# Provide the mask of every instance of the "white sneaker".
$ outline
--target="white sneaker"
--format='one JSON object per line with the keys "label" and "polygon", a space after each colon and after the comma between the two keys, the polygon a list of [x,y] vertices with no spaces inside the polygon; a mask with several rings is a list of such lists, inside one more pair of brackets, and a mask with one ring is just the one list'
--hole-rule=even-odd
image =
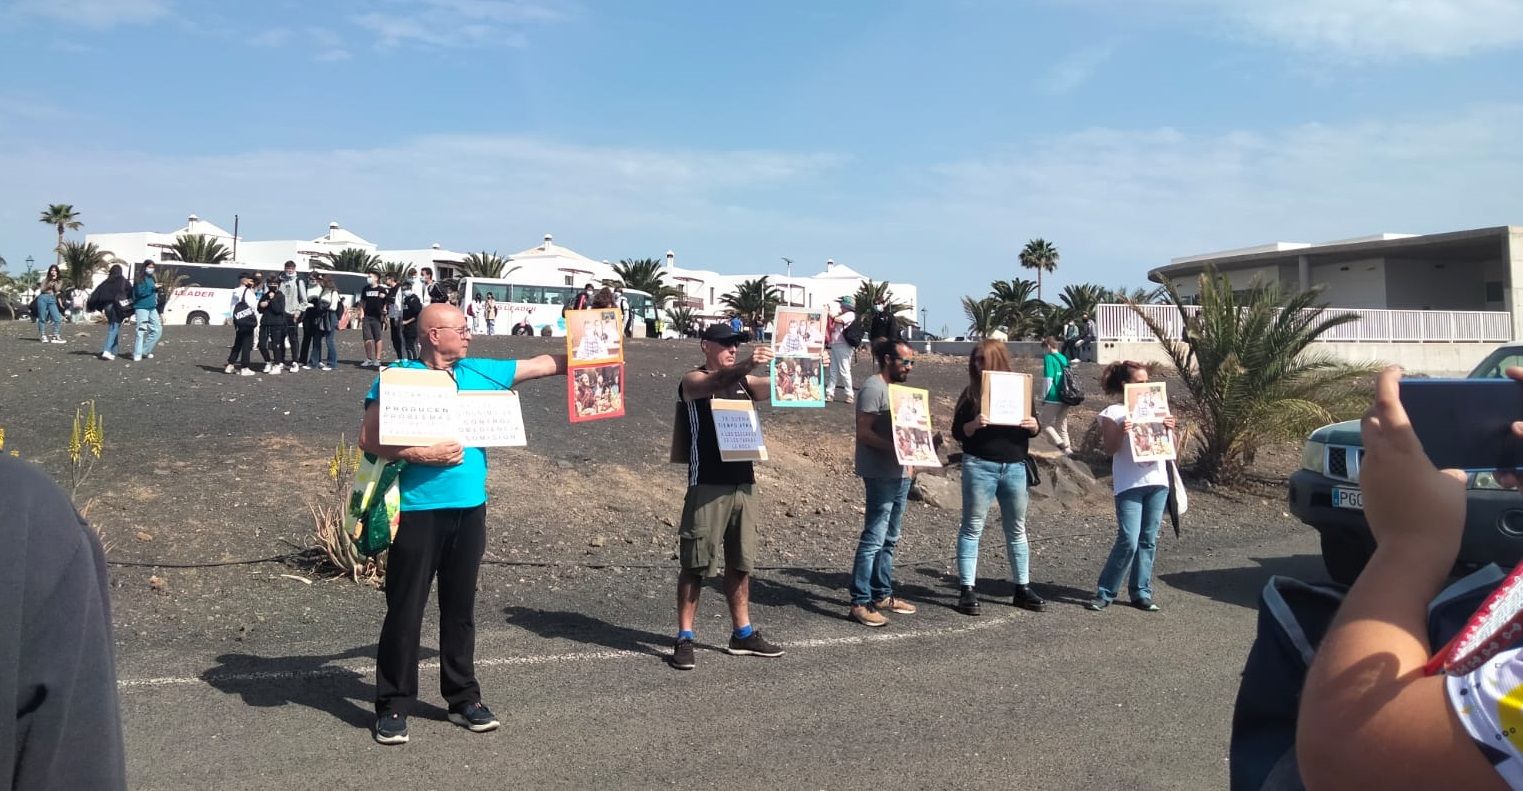
{"label": "white sneaker", "polygon": [[154,355],[153,353],[149,353],[145,355],[146,359],[154,359]]}
{"label": "white sneaker", "polygon": [[314,367],[310,365],[303,365],[299,367],[303,370],[313,370]]}
{"label": "white sneaker", "polygon": [[224,374],[233,374],[237,373],[237,370],[233,364],[227,364],[224,370]]}
{"label": "white sneaker", "polygon": [[103,351],[100,356],[102,360],[110,361],[115,359],[115,355],[108,351]]}
{"label": "white sneaker", "polygon": [[280,374],[283,370],[283,366],[278,365],[271,369],[266,372],[272,376]]}
{"label": "white sneaker", "polygon": [[270,373],[271,369],[271,363],[265,363],[263,368],[262,373],[266,374]]}
{"label": "white sneaker", "polygon": [[331,371],[334,369],[329,366],[325,364],[321,364],[318,370],[325,371]]}
{"label": "white sneaker", "polygon": [[135,362],[141,361],[143,358],[139,355],[134,355],[132,359]]}
{"label": "white sneaker", "polygon": [[238,371],[238,374],[242,376],[255,376],[256,372],[251,369],[247,368],[243,368]]}
{"label": "white sneaker", "polygon": [[64,344],[67,342],[60,336],[54,336],[53,343],[60,344]]}
{"label": "white sneaker", "polygon": [[293,362],[289,364],[289,372],[298,372],[303,367],[298,364]]}

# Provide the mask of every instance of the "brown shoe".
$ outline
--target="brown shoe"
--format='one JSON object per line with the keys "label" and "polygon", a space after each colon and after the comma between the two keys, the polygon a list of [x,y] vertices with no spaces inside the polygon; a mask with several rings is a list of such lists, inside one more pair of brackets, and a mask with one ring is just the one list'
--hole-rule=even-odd
{"label": "brown shoe", "polygon": [[867,627],[881,627],[887,624],[888,620],[872,606],[866,605],[852,605],[849,618]]}
{"label": "brown shoe", "polygon": [[913,614],[917,612],[917,608],[912,604],[896,597],[891,596],[875,603],[875,608],[882,610],[888,610],[898,614]]}

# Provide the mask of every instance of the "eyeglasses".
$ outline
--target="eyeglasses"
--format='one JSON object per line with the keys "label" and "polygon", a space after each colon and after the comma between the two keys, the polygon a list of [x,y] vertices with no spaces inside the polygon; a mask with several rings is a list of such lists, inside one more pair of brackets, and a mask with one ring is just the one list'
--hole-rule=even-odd
{"label": "eyeglasses", "polygon": [[905,358],[896,356],[892,358],[901,365],[912,368],[915,363],[913,358]]}
{"label": "eyeglasses", "polygon": [[439,327],[434,329],[441,330],[446,330],[453,331],[461,337],[468,337],[472,335],[472,331],[470,327],[466,325],[455,327]]}

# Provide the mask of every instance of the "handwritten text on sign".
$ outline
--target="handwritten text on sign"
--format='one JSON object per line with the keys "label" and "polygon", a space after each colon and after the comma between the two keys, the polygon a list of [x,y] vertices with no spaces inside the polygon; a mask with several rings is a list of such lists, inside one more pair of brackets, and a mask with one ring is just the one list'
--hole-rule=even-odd
{"label": "handwritten text on sign", "polygon": [[767,460],[767,454],[758,417],[751,402],[746,400],[712,399],[711,410],[720,454],[722,461]]}

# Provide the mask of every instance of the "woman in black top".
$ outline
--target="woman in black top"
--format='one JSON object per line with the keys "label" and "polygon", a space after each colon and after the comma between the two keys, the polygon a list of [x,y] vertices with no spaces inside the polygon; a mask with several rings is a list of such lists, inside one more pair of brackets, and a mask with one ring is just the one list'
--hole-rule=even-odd
{"label": "woman in black top", "polygon": [[1029,551],[1025,528],[1028,499],[1026,466],[1029,440],[1041,430],[1034,416],[1015,426],[989,424],[981,413],[983,371],[1011,371],[1011,364],[1006,345],[1001,341],[985,340],[972,351],[969,362],[970,382],[958,401],[953,422],[953,435],[963,447],[962,476],[963,511],[956,552],[960,584],[959,611],[969,615],[979,615],[980,607],[975,591],[979,543],[988,511],[996,498],[999,504],[1015,589],[1012,605],[1035,611],[1043,610],[1046,602],[1029,588]]}
{"label": "woman in black top", "polygon": [[108,328],[104,345],[100,357],[104,360],[114,360],[120,336],[120,329],[125,317],[132,315],[131,286],[124,274],[121,264],[113,264],[110,268],[108,276],[100,287],[105,298],[109,299],[102,311],[107,320]]}

